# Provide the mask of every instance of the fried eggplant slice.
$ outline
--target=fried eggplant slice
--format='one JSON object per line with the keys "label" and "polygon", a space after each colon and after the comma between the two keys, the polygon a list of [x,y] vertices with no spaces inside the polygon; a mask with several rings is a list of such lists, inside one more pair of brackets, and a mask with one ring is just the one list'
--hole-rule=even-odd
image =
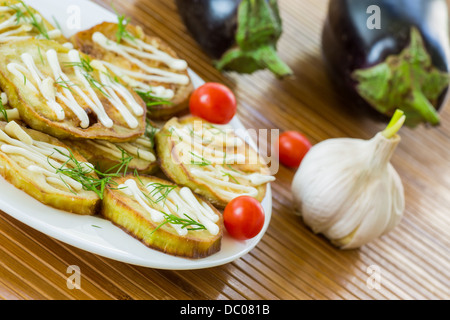
{"label": "fried eggplant slice", "polygon": [[128,163],[128,165],[123,167],[123,171],[134,172],[147,175],[155,173],[159,168],[154,147],[154,143],[150,136],[144,135],[135,140],[127,142],[112,142],[101,140],[63,140],[67,145],[76,150],[86,158],[89,162],[93,164],[98,171],[106,173],[113,172],[128,157],[132,158]]}
{"label": "fried eggplant slice", "polygon": [[275,180],[264,161],[264,159],[231,129],[220,128],[197,117],[190,116],[179,119],[175,118],[168,121],[155,137],[157,155],[159,159],[161,168],[168,178],[180,185],[187,186],[197,193],[203,196],[216,206],[223,208],[234,198],[241,195],[249,195],[262,202],[266,192],[267,183]]}
{"label": "fried eggplant slice", "polygon": [[130,141],[144,134],[145,129],[146,109],[145,104],[139,96],[125,85],[100,62],[93,60],[88,56],[74,49],[69,49],[54,41],[30,39],[6,44],[0,46],[0,85],[7,95],[11,106],[18,109],[21,119],[29,126],[34,129],[51,135],[61,139],[98,139],[119,142]]}
{"label": "fried eggplant slice", "polygon": [[178,58],[174,50],[161,39],[157,37],[146,35],[141,28],[130,24],[104,22],[88,30],[79,32],[71,38],[74,47],[104,62],[114,72],[138,92],[146,103],[149,111],[148,117],[153,120],[166,120],[187,110],[189,98],[193,90],[193,86],[187,71],[188,67],[186,62]]}
{"label": "fried eggplant slice", "polygon": [[0,1],[0,44],[15,41],[26,40],[31,38],[53,40],[60,42],[62,44],[70,42],[63,36],[60,30],[56,28],[50,23],[35,9],[22,1],[10,0]]}
{"label": "fried eggplant slice", "polygon": [[101,214],[118,226],[148,246],[159,251],[172,255],[195,259],[209,256],[219,251],[221,247],[221,241],[223,233],[223,222],[221,214],[208,202],[194,193],[187,187],[179,187],[165,180],[149,176],[141,176],[127,175],[127,176],[114,179],[115,183],[106,189]]}
{"label": "fried eggplant slice", "polygon": [[[57,139],[46,134],[20,126],[14,120],[8,123],[0,121],[0,174],[8,181],[15,186],[41,202],[55,208],[82,215],[93,215],[99,210],[100,198],[98,194],[92,191],[84,189],[78,178],[82,173],[95,179],[96,175],[92,170],[92,165],[86,162],[85,158],[75,151],[71,152],[69,148]],[[72,173],[68,175],[62,172]]]}

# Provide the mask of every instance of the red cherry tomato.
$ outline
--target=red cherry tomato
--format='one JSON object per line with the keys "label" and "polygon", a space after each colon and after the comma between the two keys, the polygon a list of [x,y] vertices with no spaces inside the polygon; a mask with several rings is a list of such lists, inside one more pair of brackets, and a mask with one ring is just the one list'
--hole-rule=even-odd
{"label": "red cherry tomato", "polygon": [[306,154],[311,148],[311,144],[305,136],[300,133],[296,131],[286,131],[279,136],[279,155],[280,163],[286,166],[291,167],[298,167]]}
{"label": "red cherry tomato", "polygon": [[192,115],[197,116],[210,122],[216,124],[225,124],[229,123],[236,113],[237,105],[235,96],[231,90],[223,84],[211,82],[203,85],[196,89],[192,94],[190,98],[189,105],[190,111]]}
{"label": "red cherry tomato", "polygon": [[225,228],[232,237],[239,240],[243,240],[250,239],[258,235],[264,226],[265,216],[264,210],[259,201],[252,197],[248,196],[239,196],[228,203],[224,210],[223,216]]}

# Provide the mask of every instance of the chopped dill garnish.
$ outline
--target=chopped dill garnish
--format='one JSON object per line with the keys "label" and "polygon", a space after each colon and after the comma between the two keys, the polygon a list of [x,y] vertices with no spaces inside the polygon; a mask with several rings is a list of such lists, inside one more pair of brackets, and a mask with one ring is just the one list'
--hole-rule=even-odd
{"label": "chopped dill garnish", "polygon": [[[43,20],[39,21],[38,20],[32,9],[21,0],[19,0],[19,2],[23,7],[28,15],[29,15],[31,20],[30,23],[45,39],[50,40],[47,29],[45,25]],[[9,6],[15,11],[17,23],[19,23],[19,20],[24,17],[25,12],[22,11],[18,5]]]}
{"label": "chopped dill garnish", "polygon": [[45,61],[44,61],[40,46],[36,47],[38,48],[38,52],[40,59],[41,63],[44,65],[45,65]]}
{"label": "chopped dill garnish", "polygon": [[165,220],[154,229],[151,233],[152,234],[167,223],[181,225],[181,228],[185,228],[188,230],[205,230],[206,228],[204,225],[196,221],[190,217],[186,214],[184,214],[184,218],[179,217],[173,214],[168,214],[164,212],[161,212],[165,215]]}
{"label": "chopped dill garnish", "polygon": [[[171,191],[172,191],[178,186],[165,184],[154,182],[156,183],[151,183],[146,185],[146,189],[147,188],[151,185],[154,189],[150,192],[148,194],[153,202],[156,203],[161,202],[161,200],[164,204],[166,200]],[[156,195],[160,194],[160,196],[154,200],[153,200]]]}
{"label": "chopped dill garnish", "polygon": [[207,166],[212,164],[212,162],[206,159],[201,156],[198,155],[191,151],[190,153],[196,158],[200,160],[192,159],[191,160],[191,164],[194,165],[203,166]]}
{"label": "chopped dill garnish", "polygon": [[3,102],[1,98],[0,99],[0,112],[3,116],[6,122],[9,122],[8,117],[8,116],[5,106],[4,107]]}
{"label": "chopped dill garnish", "polygon": [[80,62],[65,62],[64,65],[68,67],[79,67],[83,72],[83,74],[90,85],[95,88],[99,90],[104,96],[109,97],[108,92],[107,94],[104,90],[105,85],[101,83],[93,77],[92,73],[93,73],[95,69],[91,66],[91,62],[90,58],[86,56],[87,57],[80,57]]}
{"label": "chopped dill garnish", "polygon": [[62,30],[61,26],[59,22],[53,14],[52,17],[52,18],[58,30],[59,29],[61,32]]}
{"label": "chopped dill garnish", "polygon": [[155,96],[149,91],[146,92],[138,90],[134,90],[142,99],[146,104],[147,107],[150,108],[153,106],[160,105],[170,105],[173,103],[167,99],[162,98]]}
{"label": "chopped dill garnish", "polygon": [[224,171],[222,171],[223,175],[223,176],[227,176],[228,177],[234,182],[237,184],[240,184],[238,180],[231,174]]}
{"label": "chopped dill garnish", "polygon": [[94,71],[94,68],[90,65],[91,61],[89,57],[80,57],[80,62],[65,62],[64,64],[69,67],[78,67],[89,73]]}
{"label": "chopped dill garnish", "polygon": [[116,33],[116,37],[117,43],[121,43],[122,39],[127,39],[133,41],[135,40],[135,36],[132,35],[126,28],[130,21],[130,18],[127,18],[123,15],[119,15],[115,9],[114,9],[117,15],[118,24],[118,29]]}
{"label": "chopped dill garnish", "polygon": [[61,87],[67,89],[73,93],[74,93],[73,89],[70,87],[77,86],[73,83],[69,82],[65,80],[60,77],[54,83]]}
{"label": "chopped dill garnish", "polygon": [[151,141],[152,148],[153,147],[155,146],[155,136],[158,131],[158,128],[152,125],[150,121],[148,120],[146,120],[146,126],[144,135]]}
{"label": "chopped dill garnish", "polygon": [[[104,191],[107,186],[111,184],[118,184],[112,180],[113,178],[121,176],[121,171],[125,175],[127,171],[129,163],[133,158],[127,154],[123,149],[121,162],[105,172],[101,172],[93,167],[91,167],[82,162],[78,161],[70,150],[68,155],[56,148],[54,149],[62,155],[68,158],[59,168],[54,167],[48,160],[48,162],[56,171],[56,173],[67,176],[78,182],[82,185],[83,190],[96,192],[100,199],[103,199]],[[65,182],[63,177],[60,178],[71,192],[75,193],[69,185]],[[47,157],[49,161],[51,156]]]}

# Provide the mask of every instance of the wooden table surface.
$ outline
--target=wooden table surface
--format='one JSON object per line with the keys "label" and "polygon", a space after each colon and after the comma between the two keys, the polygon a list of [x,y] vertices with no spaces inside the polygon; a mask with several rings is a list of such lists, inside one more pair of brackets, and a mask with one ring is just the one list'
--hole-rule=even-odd
{"label": "wooden table surface", "polygon": [[[159,270],[131,265],[104,258],[63,243],[32,229],[4,213],[0,213],[0,299],[198,299],[252,299],[257,300],[326,299],[450,299],[450,275],[450,105],[441,112],[442,124],[439,128],[401,129],[402,141],[391,161],[405,184],[406,208],[401,224],[390,233],[357,250],[341,251],[335,248],[324,238],[313,234],[293,212],[290,187],[295,170],[280,167],[273,185],[273,211],[269,228],[259,244],[252,251],[232,263],[208,269],[184,271]],[[279,43],[280,56],[294,69],[296,79],[278,81],[268,71],[250,75],[222,74],[213,68],[208,58],[188,35],[177,13],[174,2],[166,0],[114,1],[117,11],[131,17],[133,23],[142,25],[147,32],[162,37],[189,63],[191,68],[205,80],[225,83],[233,89],[239,101],[239,117],[247,128],[293,130],[300,130],[314,143],[330,138],[341,137],[369,138],[385,126],[370,119],[352,114],[342,103],[338,94],[329,83],[320,56],[320,35],[328,0],[279,0],[281,12],[284,23],[284,33]],[[79,266],[81,273],[81,289],[68,289],[66,282],[68,277],[67,268],[71,265]],[[379,270],[380,288],[371,288],[370,267]],[[110,0],[95,0],[101,5],[110,8]]]}

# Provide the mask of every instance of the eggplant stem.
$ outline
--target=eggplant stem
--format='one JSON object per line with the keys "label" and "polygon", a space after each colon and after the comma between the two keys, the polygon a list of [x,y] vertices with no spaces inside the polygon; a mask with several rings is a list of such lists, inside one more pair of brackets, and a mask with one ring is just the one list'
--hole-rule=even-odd
{"label": "eggplant stem", "polygon": [[268,46],[261,49],[260,60],[262,63],[266,65],[268,69],[274,73],[279,79],[283,78],[288,77],[293,75],[293,71],[290,68],[279,56],[276,51],[276,49],[271,46]]}
{"label": "eggplant stem", "polygon": [[382,131],[382,135],[387,139],[391,139],[401,128],[405,122],[406,118],[403,111],[398,109],[397,109],[391,119],[387,127]]}
{"label": "eggplant stem", "polygon": [[432,125],[437,125],[440,121],[439,116],[436,110],[425,95],[420,91],[416,90],[412,92],[412,101],[408,101],[411,106],[422,115],[423,118]]}

